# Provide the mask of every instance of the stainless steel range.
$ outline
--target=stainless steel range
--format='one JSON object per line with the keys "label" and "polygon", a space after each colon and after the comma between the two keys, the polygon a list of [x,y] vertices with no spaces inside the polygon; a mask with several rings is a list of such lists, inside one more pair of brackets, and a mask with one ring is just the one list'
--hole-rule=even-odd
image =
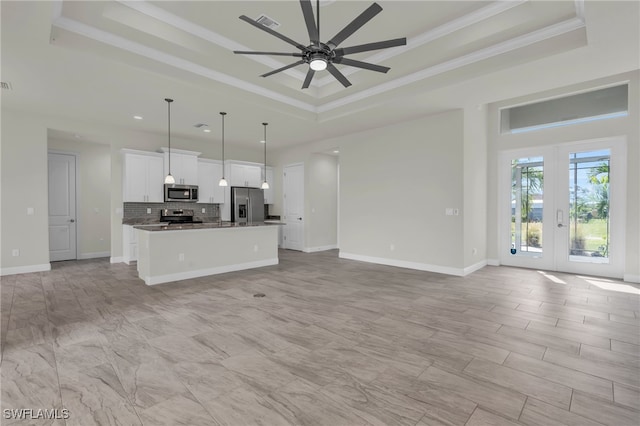
{"label": "stainless steel range", "polygon": [[201,220],[194,220],[194,210],[190,209],[163,209],[161,211],[160,222],[168,222],[169,225],[176,224],[203,223]]}

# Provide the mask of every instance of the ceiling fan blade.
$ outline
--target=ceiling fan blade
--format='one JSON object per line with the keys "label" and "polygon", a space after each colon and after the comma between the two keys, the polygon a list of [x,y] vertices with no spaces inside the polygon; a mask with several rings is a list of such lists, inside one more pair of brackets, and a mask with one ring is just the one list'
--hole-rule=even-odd
{"label": "ceiling fan blade", "polygon": [[313,69],[309,68],[305,79],[303,84],[302,89],[304,89],[308,88],[315,73],[315,72]]}
{"label": "ceiling fan blade", "polygon": [[302,60],[293,63],[285,66],[275,70],[269,72],[265,74],[261,75],[261,77],[267,77],[269,76],[299,65],[303,64],[305,62]]}
{"label": "ceiling fan blade", "polygon": [[342,57],[338,57],[340,58],[335,58],[333,62],[341,64],[360,68],[369,70],[383,73],[387,73],[390,69],[389,67],[382,66],[360,61]]}
{"label": "ceiling fan blade", "polygon": [[351,84],[347,78],[331,63],[328,63],[326,69],[342,84],[345,88],[351,86]]}
{"label": "ceiling fan blade", "polygon": [[383,41],[370,43],[354,46],[342,48],[335,49],[336,56],[341,56],[356,53],[369,51],[382,49],[399,46],[406,45],[406,38],[399,38]]}
{"label": "ceiling fan blade", "polygon": [[308,32],[310,41],[313,44],[318,44],[319,40],[318,29],[316,23],[314,19],[314,15],[312,7],[310,0],[300,0],[300,3]]}
{"label": "ceiling fan blade", "polygon": [[263,25],[250,18],[245,15],[241,15],[239,18],[244,21],[252,25],[257,28],[266,32],[292,45],[301,50],[303,50],[306,48],[302,44],[298,43],[291,39]]}
{"label": "ceiling fan blade", "polygon": [[232,53],[239,54],[260,55],[264,55],[285,56],[302,57],[305,56],[301,53],[297,53],[275,52],[269,52],[249,51],[235,51]]}
{"label": "ceiling fan blade", "polygon": [[332,48],[336,47],[360,28],[384,9],[376,3],[374,3],[363,12],[350,23],[342,30],[331,39],[327,44]]}

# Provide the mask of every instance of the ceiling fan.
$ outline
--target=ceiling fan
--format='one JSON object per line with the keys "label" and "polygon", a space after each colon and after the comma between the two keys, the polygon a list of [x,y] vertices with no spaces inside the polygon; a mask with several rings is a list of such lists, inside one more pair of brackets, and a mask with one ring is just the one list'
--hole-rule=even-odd
{"label": "ceiling fan", "polygon": [[288,56],[302,58],[298,61],[269,72],[260,76],[266,77],[302,64],[309,64],[309,69],[303,84],[302,89],[308,88],[315,73],[326,69],[345,87],[349,87],[351,83],[333,64],[341,64],[378,72],[386,73],[391,68],[347,58],[345,55],[399,46],[406,45],[406,38],[400,38],[341,48],[337,47],[370,20],[384,9],[375,2],[326,43],[320,42],[320,27],[319,0],[317,0],[317,22],[315,21],[311,0],[299,0],[310,40],[310,45],[305,46],[275,31],[244,15],[238,18],[296,47],[300,52],[289,53],[279,52],[233,51],[237,54]]}

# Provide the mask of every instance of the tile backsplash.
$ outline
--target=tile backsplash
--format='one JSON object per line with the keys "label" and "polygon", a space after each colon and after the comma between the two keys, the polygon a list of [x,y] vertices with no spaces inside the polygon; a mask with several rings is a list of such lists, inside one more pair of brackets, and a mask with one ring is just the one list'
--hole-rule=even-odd
{"label": "tile backsplash", "polygon": [[[174,202],[158,203],[147,203],[125,202],[123,210],[123,219],[143,218],[144,219],[160,219],[160,211],[165,208],[170,209],[190,209],[194,210],[194,216],[201,219],[216,220],[220,217],[219,204],[197,203]],[[147,214],[147,209],[151,209],[151,213]],[[201,213],[204,207],[206,213]]]}

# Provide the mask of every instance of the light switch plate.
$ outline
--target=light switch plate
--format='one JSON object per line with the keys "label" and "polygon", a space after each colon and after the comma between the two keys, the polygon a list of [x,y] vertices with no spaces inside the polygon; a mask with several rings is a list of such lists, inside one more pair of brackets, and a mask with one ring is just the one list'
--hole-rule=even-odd
{"label": "light switch plate", "polygon": [[452,208],[447,208],[445,209],[445,213],[448,217],[449,216],[453,215],[454,211],[454,209]]}
{"label": "light switch plate", "polygon": [[32,207],[28,207],[27,210],[27,215],[34,215],[34,208]]}

